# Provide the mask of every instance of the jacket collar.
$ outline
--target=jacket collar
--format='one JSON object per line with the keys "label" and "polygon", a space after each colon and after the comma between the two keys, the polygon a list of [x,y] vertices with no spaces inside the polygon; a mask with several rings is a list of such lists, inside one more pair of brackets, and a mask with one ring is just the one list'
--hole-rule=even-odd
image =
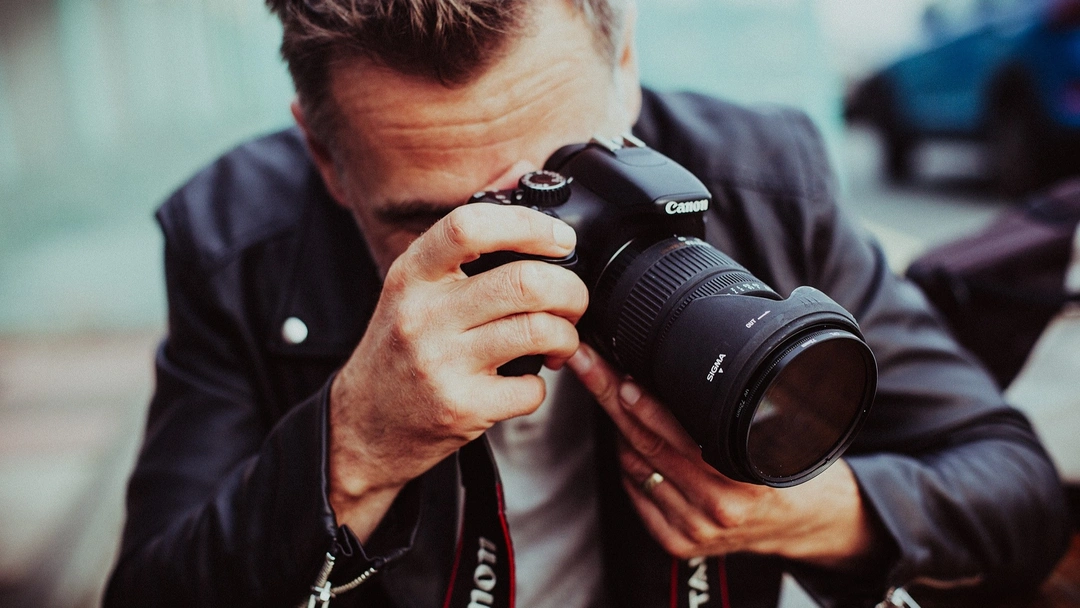
{"label": "jacket collar", "polygon": [[[308,186],[305,190],[304,211],[288,246],[282,247],[276,271],[286,274],[286,281],[268,325],[267,346],[273,352],[284,355],[347,358],[361,339],[379,298],[381,282],[365,241],[353,216],[332,200],[311,160],[305,155]],[[302,331],[293,320],[293,332],[286,331],[286,321],[297,318],[302,324]]]}

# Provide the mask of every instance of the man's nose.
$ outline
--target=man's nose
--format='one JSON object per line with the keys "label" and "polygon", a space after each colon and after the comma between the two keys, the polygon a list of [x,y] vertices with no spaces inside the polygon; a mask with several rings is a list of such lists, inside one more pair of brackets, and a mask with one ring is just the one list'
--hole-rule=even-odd
{"label": "man's nose", "polygon": [[519,178],[524,174],[540,169],[530,161],[524,160],[519,160],[509,167],[497,177],[492,180],[485,186],[481,189],[486,191],[511,189],[517,186]]}

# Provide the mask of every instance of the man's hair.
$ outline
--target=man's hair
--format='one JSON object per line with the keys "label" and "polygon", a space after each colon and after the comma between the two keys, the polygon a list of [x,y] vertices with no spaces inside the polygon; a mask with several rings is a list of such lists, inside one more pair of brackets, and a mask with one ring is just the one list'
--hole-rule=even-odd
{"label": "man's hair", "polygon": [[[401,73],[427,78],[450,87],[466,84],[501,56],[513,38],[528,27],[533,3],[528,0],[265,0],[283,24],[282,55],[287,63],[309,125],[320,138],[332,139],[336,112],[329,94],[331,69],[335,63],[359,57]],[[620,43],[624,0],[569,0],[593,28],[595,47],[614,64]]]}

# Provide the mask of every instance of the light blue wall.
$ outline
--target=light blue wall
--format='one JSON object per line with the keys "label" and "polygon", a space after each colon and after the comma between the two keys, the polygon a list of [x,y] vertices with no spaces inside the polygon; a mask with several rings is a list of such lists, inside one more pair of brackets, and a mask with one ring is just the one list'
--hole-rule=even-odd
{"label": "light blue wall", "polygon": [[[150,215],[163,198],[197,169],[240,140],[287,125],[291,85],[277,53],[281,29],[260,0],[10,0],[11,13],[0,18],[0,332],[108,330],[161,324],[164,315],[159,236]],[[661,88],[701,90],[745,102],[780,102],[805,108],[829,135],[838,131],[838,81],[827,69],[810,0],[640,0],[638,40],[644,82]]]}
{"label": "light blue wall", "polygon": [[638,0],[639,14],[637,43],[643,83],[663,89],[701,91],[746,104],[774,103],[797,107],[808,113],[822,132],[831,148],[836,150],[841,136],[841,79],[830,65],[814,2],[810,0]]}
{"label": "light blue wall", "polygon": [[0,62],[0,188],[14,181],[19,170],[18,159],[14,142],[14,135],[12,129],[12,119],[10,109],[10,104],[7,99],[3,66]]}
{"label": "light blue wall", "polygon": [[164,315],[159,238],[151,213],[166,195],[200,167],[238,141],[291,123],[287,108],[293,89],[277,53],[281,28],[259,0],[58,0],[22,3],[0,28],[0,67],[0,243],[0,331],[85,331],[161,324]]}

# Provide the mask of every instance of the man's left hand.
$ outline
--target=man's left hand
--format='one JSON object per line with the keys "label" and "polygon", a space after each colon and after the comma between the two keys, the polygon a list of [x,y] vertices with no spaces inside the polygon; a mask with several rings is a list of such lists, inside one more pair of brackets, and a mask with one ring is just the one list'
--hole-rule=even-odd
{"label": "man's left hand", "polygon": [[[841,460],[811,481],[791,488],[783,489],[732,481],[703,461],[700,449],[670,412],[631,380],[620,377],[595,351],[583,343],[568,363],[620,430],[619,453],[624,487],[650,533],[672,555],[683,558],[745,551],[778,555],[829,567],[846,567],[870,552],[874,533],[851,468]],[[656,484],[655,472],[664,480]]]}

